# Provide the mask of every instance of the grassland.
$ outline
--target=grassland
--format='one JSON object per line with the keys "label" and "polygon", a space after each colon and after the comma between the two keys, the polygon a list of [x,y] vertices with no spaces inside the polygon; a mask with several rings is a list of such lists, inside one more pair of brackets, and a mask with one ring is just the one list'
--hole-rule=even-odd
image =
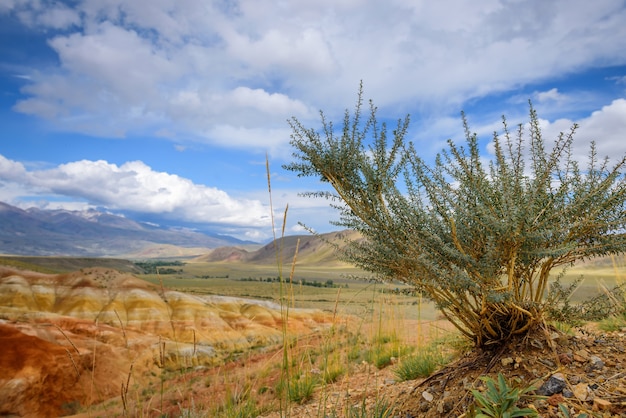
{"label": "grassland", "polygon": [[[267,300],[280,303],[282,285],[284,289],[282,293],[290,302],[290,306],[298,308],[315,308],[340,314],[361,315],[374,310],[378,304],[391,305],[397,308],[397,314],[407,319],[417,319],[421,314],[421,319],[432,320],[436,318],[435,308],[429,304],[424,303],[420,314],[414,307],[420,302],[417,297],[404,294],[400,290],[410,290],[410,287],[401,283],[380,283],[366,278],[366,274],[358,269],[347,267],[325,267],[297,266],[292,276],[289,271],[282,272],[283,281],[281,285],[276,266],[227,263],[200,263],[185,263],[180,274],[138,275],[145,280],[173,289],[190,293],[242,297]],[[325,286],[331,281],[333,286]]]}
{"label": "grassland", "polygon": [[[358,269],[345,266],[308,264],[295,266],[293,273],[286,269],[282,273],[284,287],[283,292],[287,292],[292,306],[303,308],[316,308],[341,314],[362,315],[375,310],[376,305],[394,306],[394,314],[400,319],[429,321],[438,319],[438,314],[433,305],[422,300],[417,296],[406,294],[402,291],[410,291],[411,287],[399,282],[382,283],[367,279],[368,274]],[[190,262],[185,264],[179,274],[163,275],[139,275],[143,279],[170,288],[192,293],[243,297],[280,302],[281,283],[274,281],[279,275],[277,265],[241,263],[207,262]],[[566,271],[560,279],[564,286],[571,284],[582,276],[582,280],[572,295],[572,301],[581,301],[623,282],[626,278],[626,259],[622,257],[602,259],[572,267]],[[318,287],[307,285],[301,285],[302,281],[322,284],[332,280],[333,287]]]}

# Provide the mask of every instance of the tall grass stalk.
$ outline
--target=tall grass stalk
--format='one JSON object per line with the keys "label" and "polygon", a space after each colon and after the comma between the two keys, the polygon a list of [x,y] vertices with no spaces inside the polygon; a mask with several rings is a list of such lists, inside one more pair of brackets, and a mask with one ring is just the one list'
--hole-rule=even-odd
{"label": "tall grass stalk", "polygon": [[[280,394],[280,410],[286,414],[285,416],[290,416],[291,406],[291,396],[289,395],[290,377],[290,362],[289,349],[290,343],[288,339],[289,304],[286,297],[287,292],[285,280],[283,273],[283,240],[285,233],[286,223],[288,211],[288,205],[285,207],[281,229],[280,243],[277,238],[272,194],[271,183],[271,175],[269,163],[269,159],[266,155],[266,169],[270,209],[270,214],[273,238],[279,281],[279,291],[281,315],[281,328],[283,340],[282,353],[281,382],[288,385],[287,390]],[[298,248],[296,248],[290,274],[290,290],[289,294],[293,296],[293,277]]]}

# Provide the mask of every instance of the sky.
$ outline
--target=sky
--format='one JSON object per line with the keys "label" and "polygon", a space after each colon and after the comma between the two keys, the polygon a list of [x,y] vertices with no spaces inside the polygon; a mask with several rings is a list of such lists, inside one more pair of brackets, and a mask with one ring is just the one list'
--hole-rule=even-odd
{"label": "sky", "polygon": [[409,136],[426,160],[432,159],[449,138],[461,142],[464,132],[459,112],[465,111],[472,130],[478,133],[487,159],[492,132],[501,128],[501,115],[506,115],[510,126],[527,121],[529,99],[538,112],[545,139],[550,140],[576,123],[580,125],[575,142],[575,155],[586,156],[590,141],[596,141],[599,155],[616,158],[626,154],[626,0],[481,0],[477,1],[275,0],[0,0],[0,201],[20,207],[81,210],[96,208],[159,224],[198,228],[260,243],[273,236],[266,166],[269,162],[275,224],[279,228],[287,211],[286,234],[302,233],[299,221],[323,233],[334,228],[327,221],[337,218],[325,202],[299,196],[301,192],[322,189],[321,185],[281,169],[291,158],[289,118],[295,117],[308,127],[320,128],[319,109],[339,124],[346,108],[353,109],[361,80],[365,97],[378,105],[380,119],[393,121],[411,114]]}

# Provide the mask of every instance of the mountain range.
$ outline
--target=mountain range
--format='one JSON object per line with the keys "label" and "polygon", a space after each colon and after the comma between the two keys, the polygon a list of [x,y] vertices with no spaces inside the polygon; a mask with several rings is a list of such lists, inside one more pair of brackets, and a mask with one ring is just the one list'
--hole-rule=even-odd
{"label": "mountain range", "polygon": [[125,217],[92,209],[81,211],[61,210],[44,210],[36,208],[22,209],[0,202],[0,254],[47,256],[116,257],[138,254],[162,256],[167,255],[199,255],[215,248],[225,246],[253,244],[228,236],[207,233],[181,228],[164,227],[152,224],[138,222]]}

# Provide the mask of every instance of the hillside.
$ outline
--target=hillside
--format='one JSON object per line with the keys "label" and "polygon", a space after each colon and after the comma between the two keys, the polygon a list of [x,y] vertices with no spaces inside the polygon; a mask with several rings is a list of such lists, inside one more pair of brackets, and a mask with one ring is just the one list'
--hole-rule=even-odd
{"label": "hillside", "polygon": [[[148,254],[155,253],[159,256],[182,253],[187,256],[201,254],[213,248],[228,245],[242,245],[247,244],[232,237],[208,234],[186,229],[178,229],[137,222],[119,215],[92,210],[79,211],[57,210],[45,210],[30,208],[25,210],[0,202],[0,254],[42,256],[116,257],[137,254]],[[194,249],[189,252],[183,249]]]}
{"label": "hillside", "polygon": [[296,261],[298,265],[321,266],[341,266],[346,264],[337,259],[335,245],[342,248],[346,245],[346,240],[358,238],[358,233],[346,230],[322,234],[318,237],[313,235],[302,235],[286,236],[270,243],[255,251],[249,251],[239,246],[228,246],[214,249],[207,254],[193,259],[194,262],[234,262],[261,265],[275,265],[277,261],[277,254],[281,255],[283,264],[291,264],[297,251]]}
{"label": "hillside", "polygon": [[[162,375],[173,370],[194,370],[205,371],[214,366],[222,366],[234,356],[270,348],[283,342],[281,307],[269,301],[207,295],[192,295],[153,285],[128,274],[105,268],[93,268],[65,274],[45,274],[0,266],[0,398],[0,416],[52,417],[75,413],[81,408],[119,398],[121,388],[131,382],[135,389],[155,387]],[[294,335],[309,334],[315,330],[329,326],[332,315],[316,310],[292,309],[285,331]],[[105,416],[121,416],[110,411]]]}
{"label": "hillside", "polygon": [[124,273],[139,274],[143,273],[142,269],[129,260],[114,258],[66,257],[25,256],[0,256],[0,265],[45,273],[59,273],[75,271],[87,268],[98,267],[116,270]]}

